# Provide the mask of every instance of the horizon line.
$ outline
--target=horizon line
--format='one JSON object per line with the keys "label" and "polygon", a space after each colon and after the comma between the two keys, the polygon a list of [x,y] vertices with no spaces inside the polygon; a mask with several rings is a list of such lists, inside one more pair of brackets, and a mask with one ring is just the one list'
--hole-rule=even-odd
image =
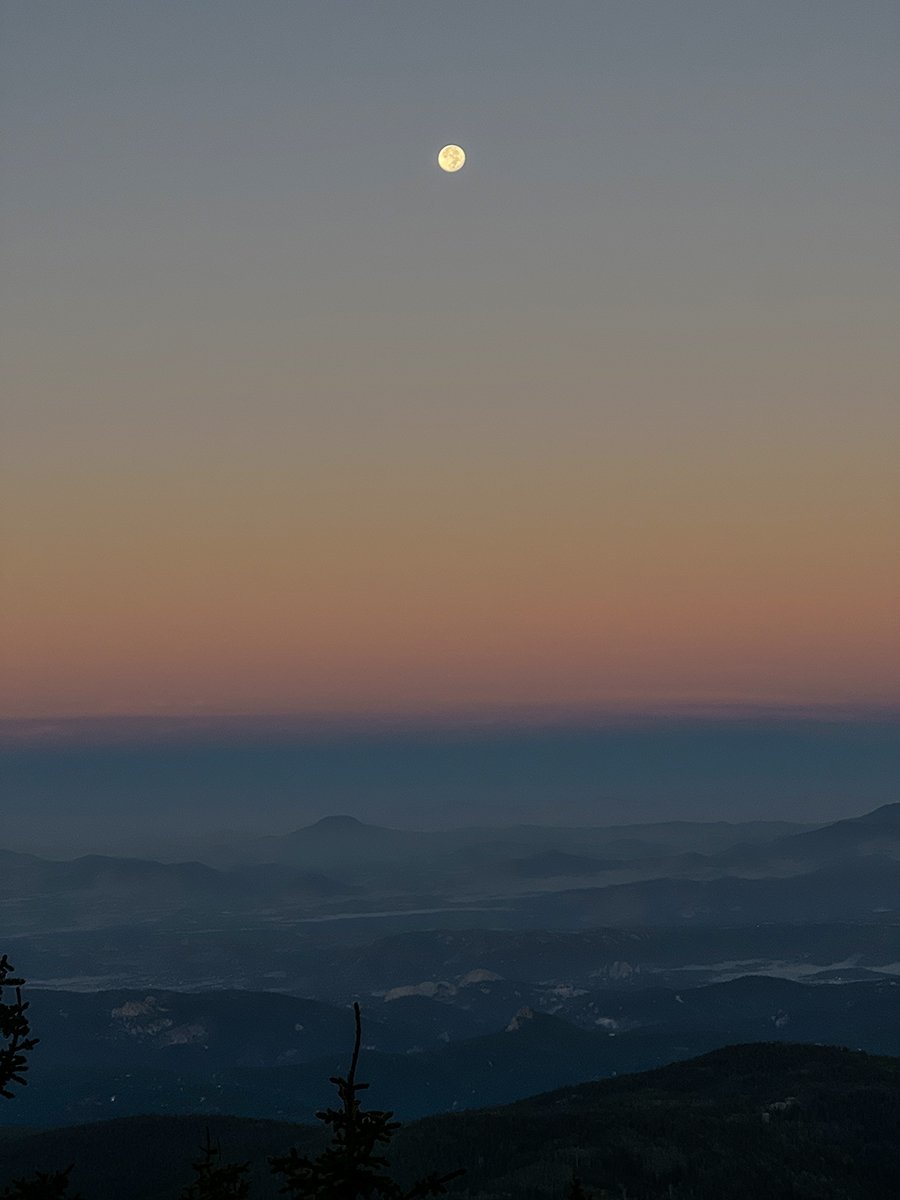
{"label": "horizon line", "polygon": [[81,715],[0,717],[0,749],[34,746],[135,741],[175,742],[198,735],[203,739],[217,733],[280,741],[286,738],[342,735],[388,735],[423,733],[482,733],[496,731],[609,728],[631,728],[670,723],[767,723],[783,721],[861,723],[900,720],[900,703],[835,702],[818,704],[733,701],[709,702],[660,702],[641,705],[513,705],[447,710],[407,710],[364,712],[211,712],[95,714]]}

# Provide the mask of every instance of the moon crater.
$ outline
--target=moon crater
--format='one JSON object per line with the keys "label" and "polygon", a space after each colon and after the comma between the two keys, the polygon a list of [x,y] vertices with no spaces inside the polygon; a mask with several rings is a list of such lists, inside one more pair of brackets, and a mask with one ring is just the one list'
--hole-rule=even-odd
{"label": "moon crater", "polygon": [[454,173],[460,170],[466,162],[466,154],[460,146],[454,144],[450,144],[443,147],[440,151],[437,157],[438,164],[444,172]]}

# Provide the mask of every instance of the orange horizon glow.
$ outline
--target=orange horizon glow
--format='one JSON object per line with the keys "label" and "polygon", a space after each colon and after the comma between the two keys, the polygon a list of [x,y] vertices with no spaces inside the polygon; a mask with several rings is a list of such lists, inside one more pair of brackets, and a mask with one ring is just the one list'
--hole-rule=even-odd
{"label": "orange horizon glow", "polygon": [[[600,464],[581,452],[506,466],[506,478],[469,469],[463,486],[454,475],[458,460],[398,469],[388,482],[360,468],[343,491],[324,468],[299,480],[277,470],[233,483],[221,469],[171,482],[168,496],[149,467],[129,473],[95,464],[92,473],[56,472],[8,541],[7,634],[2,654],[2,717],[126,714],[440,711],[529,704],[641,707],[662,703],[750,703],[804,705],[895,702],[900,697],[893,515],[882,475],[844,475],[823,486],[831,464],[823,453],[804,463],[787,446],[765,455],[751,445],[728,465],[686,473],[662,453]],[[766,477],[766,493],[754,492],[756,470]]]}

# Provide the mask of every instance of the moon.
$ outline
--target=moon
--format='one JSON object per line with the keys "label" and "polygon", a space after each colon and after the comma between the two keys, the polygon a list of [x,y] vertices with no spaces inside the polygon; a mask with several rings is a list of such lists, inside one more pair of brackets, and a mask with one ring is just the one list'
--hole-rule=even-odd
{"label": "moon", "polygon": [[443,171],[451,173],[455,173],[461,169],[465,163],[466,159],[465,151],[459,146],[454,144],[450,144],[443,147],[440,151],[437,157],[438,164]]}

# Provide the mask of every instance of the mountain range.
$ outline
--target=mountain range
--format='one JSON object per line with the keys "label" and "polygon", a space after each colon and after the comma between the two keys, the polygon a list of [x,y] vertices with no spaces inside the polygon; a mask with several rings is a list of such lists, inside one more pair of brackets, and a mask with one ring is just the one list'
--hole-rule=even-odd
{"label": "mountain range", "polygon": [[[431,1117],[401,1128],[389,1150],[392,1172],[403,1183],[427,1173],[465,1167],[465,1175],[450,1185],[450,1193],[478,1200],[510,1195],[522,1200],[552,1200],[565,1196],[574,1174],[588,1186],[639,1200],[758,1200],[760,1196],[825,1200],[892,1200],[900,1190],[900,1163],[896,1151],[896,1132],[900,1122],[900,1060],[823,1047],[764,1043],[732,1046],[657,1070],[556,1090],[507,1106]],[[73,1164],[72,1184],[89,1200],[171,1200],[188,1180],[207,1128],[218,1142],[227,1161],[250,1161],[255,1200],[274,1200],[279,1183],[269,1174],[266,1158],[294,1147],[313,1154],[323,1147],[322,1129],[280,1122],[197,1116],[129,1118],[42,1132],[8,1131],[3,1135],[0,1185],[37,1169],[54,1170]],[[375,1064],[364,1059],[364,1078]]]}
{"label": "mountain range", "polygon": [[258,925],[329,920],[383,921],[382,931],[422,927],[421,914],[431,914],[430,924],[466,922],[487,927],[576,929],[601,926],[748,925],[760,922],[892,921],[900,914],[900,803],[860,817],[801,831],[775,823],[693,825],[678,822],[647,827],[642,839],[629,827],[607,830],[544,829],[536,827],[420,833],[370,827],[348,817],[333,817],[279,838],[265,838],[229,848],[229,863],[170,862],[92,855],[65,862],[5,851],[0,856],[0,937],[34,931],[100,928],[179,915],[239,925],[249,920]]}
{"label": "mountain range", "polygon": [[[786,1041],[845,1045],[879,1053],[900,1054],[900,979],[808,984],[755,976],[689,989],[596,990],[500,980],[483,971],[438,985],[401,988],[365,1005],[365,1046],[374,1079],[372,1101],[407,1117],[510,1101],[563,1084],[655,1067],[732,1042]],[[31,1019],[42,1040],[32,1056],[29,1087],[0,1116],[24,1124],[55,1125],[108,1116],[199,1112],[308,1119],[327,1099],[327,1080],[340,1069],[352,1023],[348,1008],[286,995],[233,991],[185,993],[124,991],[89,993],[31,990]]]}

